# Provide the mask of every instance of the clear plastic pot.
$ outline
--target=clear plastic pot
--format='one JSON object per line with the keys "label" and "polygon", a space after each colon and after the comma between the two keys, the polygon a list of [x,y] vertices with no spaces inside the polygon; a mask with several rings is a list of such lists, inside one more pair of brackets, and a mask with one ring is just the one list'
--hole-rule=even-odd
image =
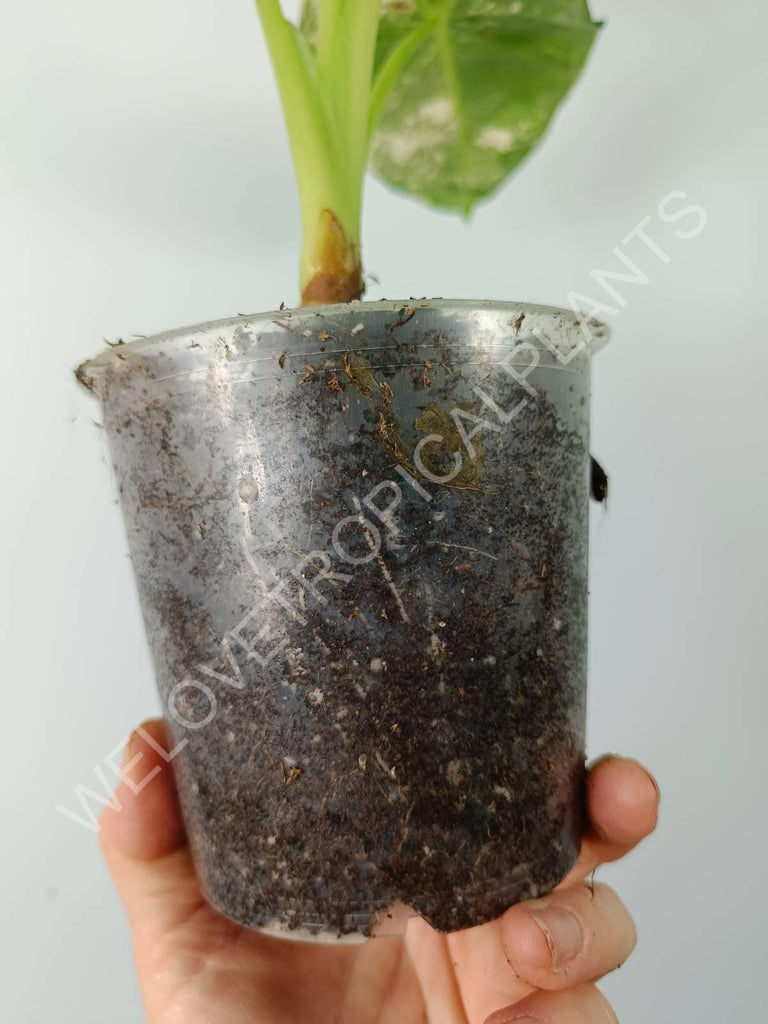
{"label": "clear plastic pot", "polygon": [[178,752],[174,762],[190,840],[207,897],[222,913],[247,925],[303,934],[368,935],[391,904],[404,902],[442,931],[489,921],[515,901],[545,892],[562,880],[576,858],[582,829],[587,616],[589,341],[605,338],[605,328],[552,308],[484,302],[366,303],[243,317],[172,332],[112,349],[79,369],[77,377],[100,397],[159,687]]}

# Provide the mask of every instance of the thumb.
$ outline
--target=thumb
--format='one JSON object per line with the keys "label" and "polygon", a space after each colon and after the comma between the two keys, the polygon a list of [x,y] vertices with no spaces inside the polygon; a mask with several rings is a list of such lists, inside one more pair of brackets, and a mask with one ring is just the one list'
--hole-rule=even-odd
{"label": "thumb", "polygon": [[106,808],[100,818],[100,843],[114,882],[127,911],[133,932],[149,930],[161,934],[192,913],[203,901],[186,838],[168,752],[169,746],[165,725],[162,720],[149,720],[138,728],[129,739],[115,802]]}

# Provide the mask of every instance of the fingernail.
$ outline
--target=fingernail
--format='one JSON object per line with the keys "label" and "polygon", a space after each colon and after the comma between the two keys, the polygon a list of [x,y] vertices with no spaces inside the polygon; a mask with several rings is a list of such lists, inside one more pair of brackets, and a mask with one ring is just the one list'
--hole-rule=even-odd
{"label": "fingernail", "polygon": [[661,797],[660,788],[654,777],[651,773],[646,771],[646,773],[655,793],[655,798],[657,806],[659,805]]}
{"label": "fingernail", "polygon": [[129,764],[138,752],[139,744],[140,740],[138,730],[133,730],[130,735],[124,751],[123,762],[123,767]]}
{"label": "fingernail", "polygon": [[607,752],[597,757],[589,763],[589,770],[591,771],[603,764],[615,760],[623,760],[624,758],[619,754],[611,752]]}
{"label": "fingernail", "polygon": [[575,916],[563,908],[555,906],[549,906],[544,908],[528,911],[544,933],[551,955],[553,968],[557,968],[563,965],[575,957],[582,947],[582,934],[580,925]]}
{"label": "fingernail", "polygon": [[506,1017],[501,1021],[497,1021],[496,1024],[543,1024],[541,1018],[537,1017],[533,1017],[529,1015],[524,1016]]}

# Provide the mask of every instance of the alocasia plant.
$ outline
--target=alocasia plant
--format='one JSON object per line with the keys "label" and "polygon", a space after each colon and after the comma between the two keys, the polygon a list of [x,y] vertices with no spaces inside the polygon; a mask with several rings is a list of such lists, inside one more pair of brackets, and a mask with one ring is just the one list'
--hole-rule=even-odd
{"label": "alocasia plant", "polygon": [[288,128],[300,193],[304,238],[301,271],[302,303],[310,305],[358,299],[364,290],[360,248],[363,181],[369,163],[386,183],[438,206],[468,213],[477,201],[490,194],[534,147],[583,66],[597,31],[585,0],[307,0],[298,26],[284,17],[279,0],[256,0],[273,62]]}

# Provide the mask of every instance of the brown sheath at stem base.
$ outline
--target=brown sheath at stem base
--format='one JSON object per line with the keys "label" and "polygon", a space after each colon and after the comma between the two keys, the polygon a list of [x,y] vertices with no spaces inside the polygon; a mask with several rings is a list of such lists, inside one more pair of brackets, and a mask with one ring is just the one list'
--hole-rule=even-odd
{"label": "brown sheath at stem base", "polygon": [[319,268],[304,289],[302,295],[302,307],[343,303],[361,298],[365,290],[360,259],[359,246],[349,241],[341,223],[331,210],[326,209],[321,212],[321,221],[316,250],[316,264]]}

